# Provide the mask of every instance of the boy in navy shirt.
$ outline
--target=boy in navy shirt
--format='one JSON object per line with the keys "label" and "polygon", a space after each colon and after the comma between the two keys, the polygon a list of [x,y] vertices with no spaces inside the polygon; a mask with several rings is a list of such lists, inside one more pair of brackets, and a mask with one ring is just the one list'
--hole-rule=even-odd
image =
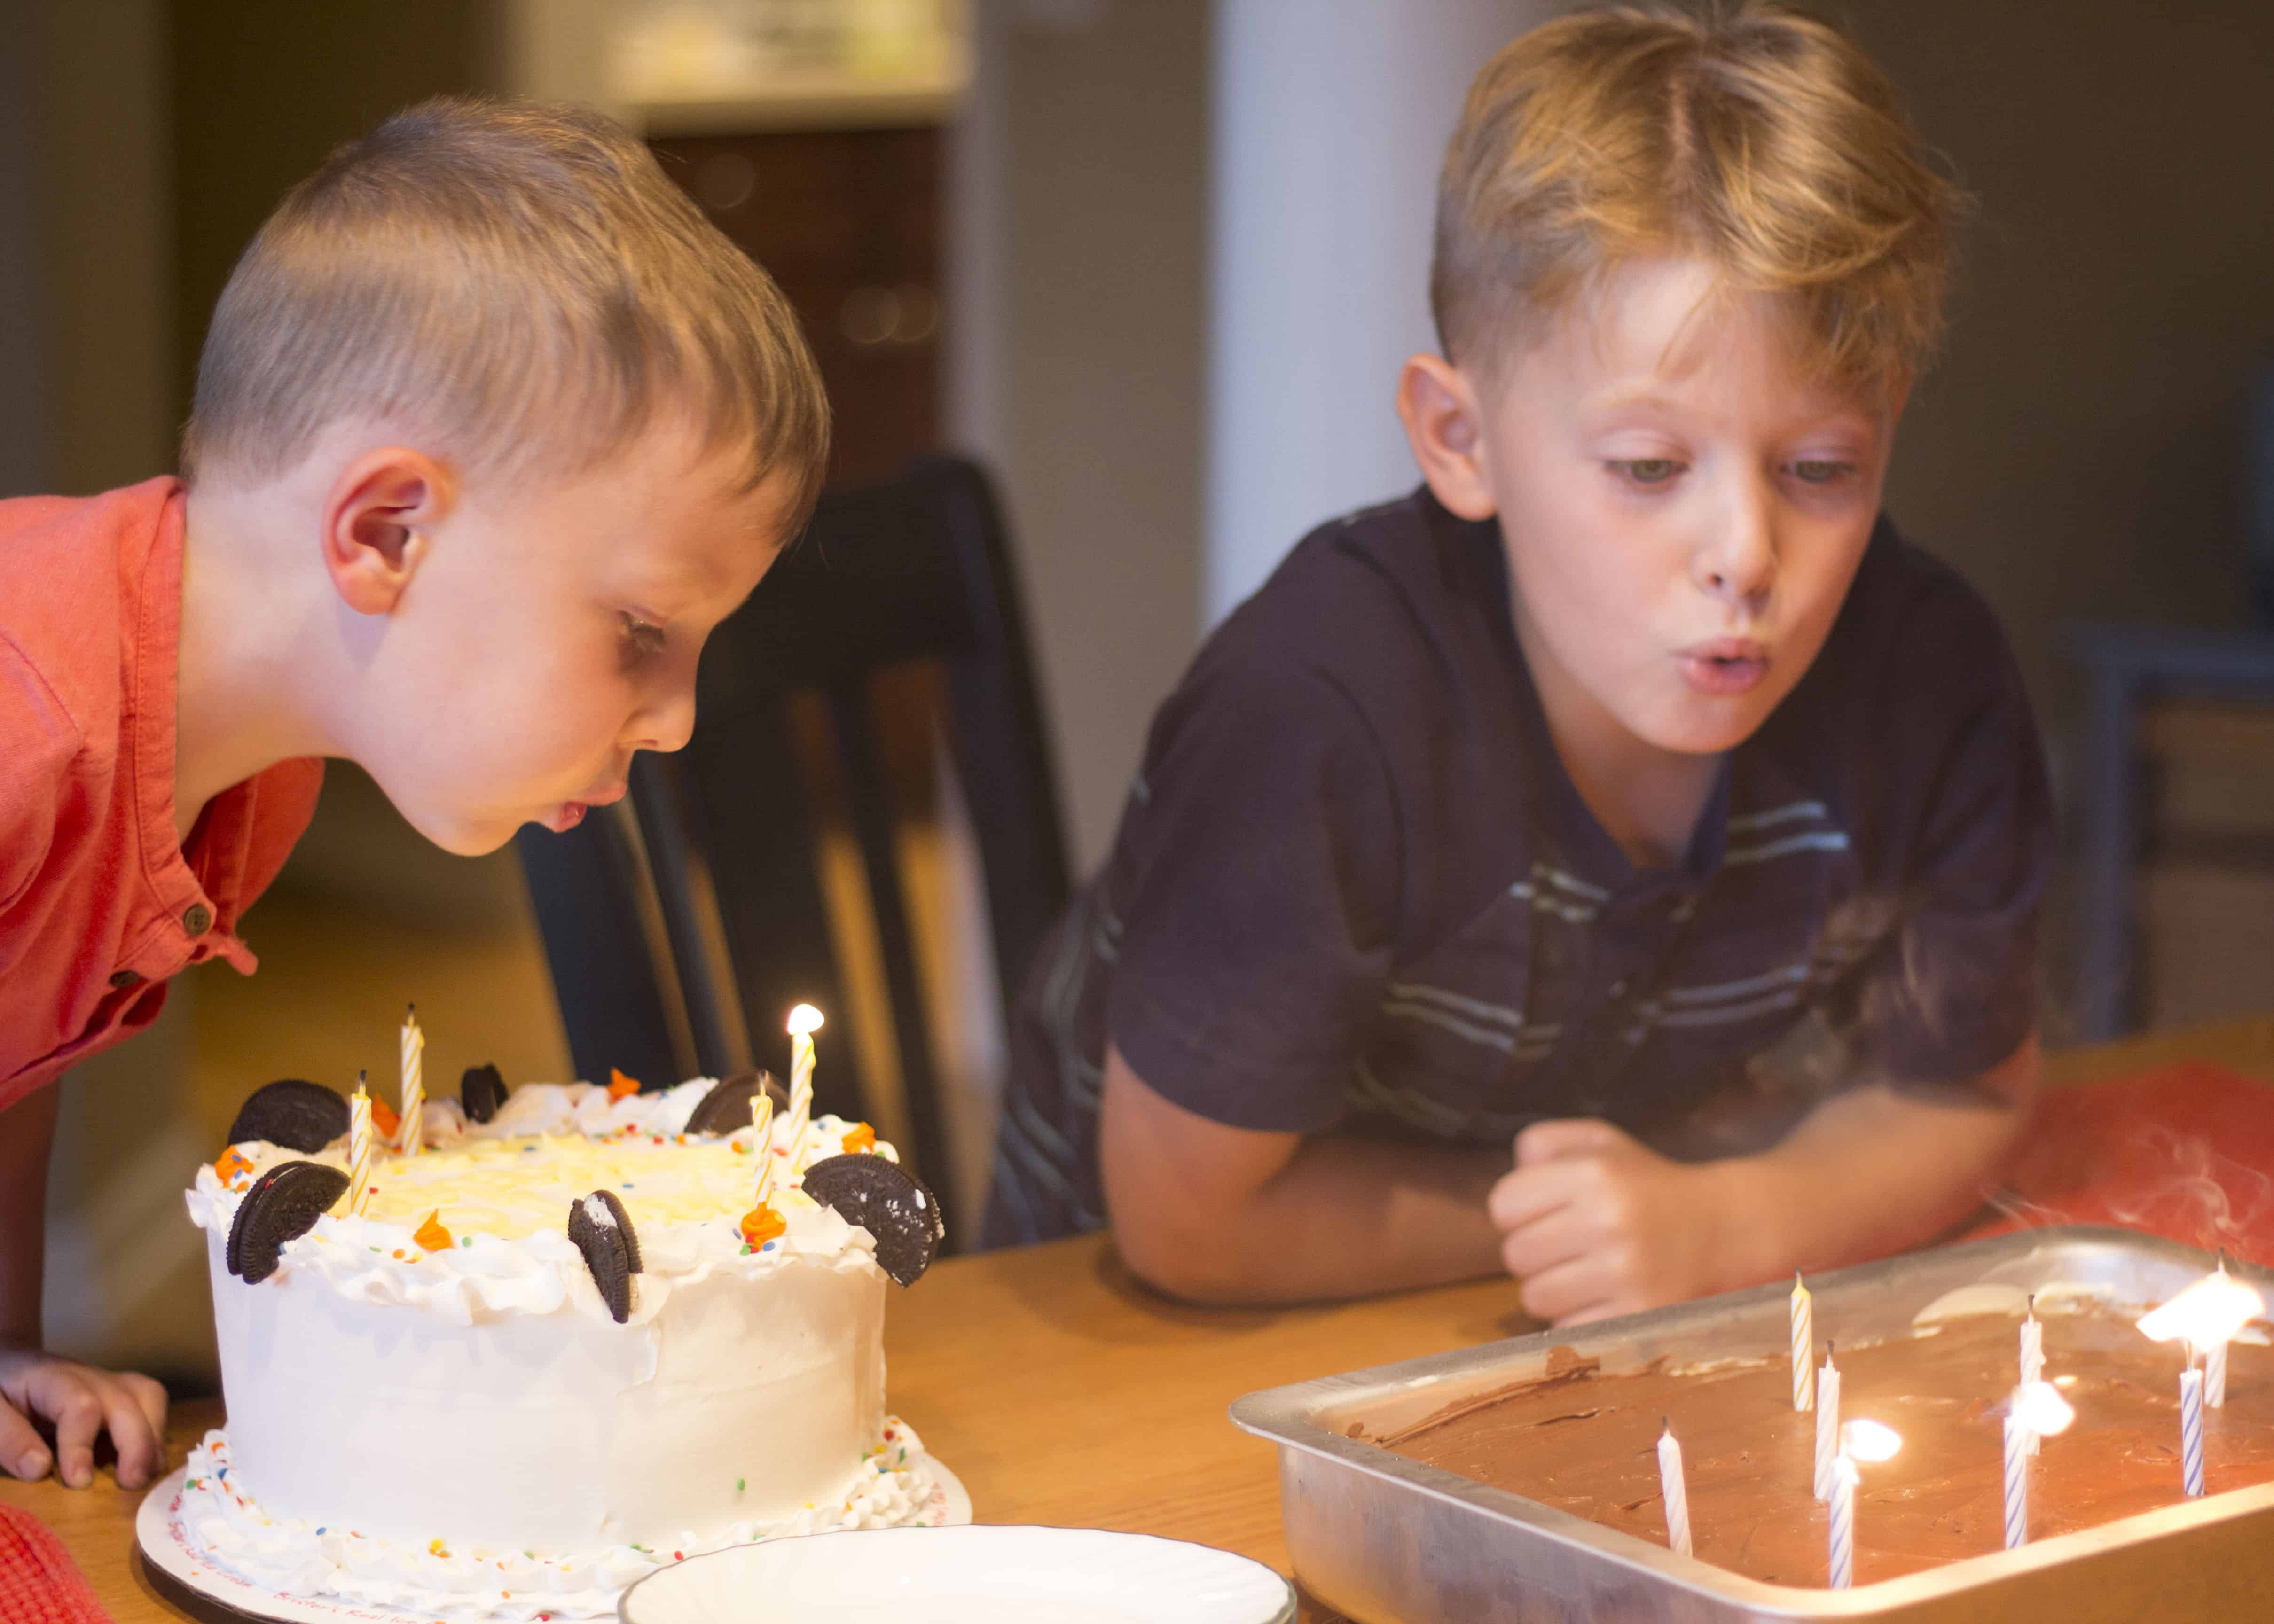
{"label": "boy in navy shirt", "polygon": [[1955,194],[1928,164],[1886,80],[1836,29],[1758,4],[1717,21],[1630,9],[1565,17],[1517,39],[1475,81],[1442,174],[1432,297],[1444,352],[1408,361],[1397,395],[1425,488],[1315,531],[1215,635],[1157,718],[1111,859],[1039,959],[1019,1019],[988,1231],[998,1244],[1111,1223],[1130,1267],[1163,1290],[1201,1301],[1271,1301],[1342,1296],[1510,1270],[1532,1314],[1570,1323],[1843,1263],[1929,1239],[1973,1207],[2011,1147],[2036,1079],[2034,932],[2054,837],[2037,734],[1996,619],[1958,575],[1901,538],[1879,511],[1898,417],[1939,335]]}

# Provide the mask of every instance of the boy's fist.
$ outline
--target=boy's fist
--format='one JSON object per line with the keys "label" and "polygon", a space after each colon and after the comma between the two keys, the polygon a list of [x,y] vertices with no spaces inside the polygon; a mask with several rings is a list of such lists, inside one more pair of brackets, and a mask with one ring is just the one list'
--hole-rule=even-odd
{"label": "boy's fist", "polygon": [[[123,1489],[142,1489],[163,1470],[167,1395],[159,1383],[139,1373],[107,1372],[60,1358],[36,1349],[0,1348],[0,1470],[26,1480],[42,1478],[54,1465],[66,1487],[85,1488],[94,1481],[94,1448],[98,1433],[108,1430],[117,1455],[117,1480]],[[43,1418],[54,1426],[55,1442],[52,1453],[30,1417]]]}
{"label": "boy's fist", "polygon": [[1718,1289],[1718,1240],[1728,1218],[1724,1163],[1686,1164],[1661,1156],[1608,1122],[1563,1118],[1536,1123],[1517,1136],[1514,1169],[1496,1182],[1488,1198],[1488,1213],[1502,1236],[1502,1261],[1522,1282],[1521,1300],[1528,1313],[1559,1326],[1626,1313],[1682,1300]]}

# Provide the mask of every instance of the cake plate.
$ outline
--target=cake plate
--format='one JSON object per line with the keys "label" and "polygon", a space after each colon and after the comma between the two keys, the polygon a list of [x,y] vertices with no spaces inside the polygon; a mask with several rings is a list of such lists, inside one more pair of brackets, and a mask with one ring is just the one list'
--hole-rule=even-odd
{"label": "cake plate", "polygon": [[[408,1611],[326,1598],[280,1594],[251,1583],[214,1563],[189,1538],[181,1518],[181,1502],[187,1467],[177,1469],[147,1493],[137,1510],[137,1540],[147,1563],[190,1591],[246,1618],[283,1624],[400,1624],[412,1620],[426,1624],[435,1617],[431,1611]],[[973,1522],[971,1497],[955,1475],[934,1456],[929,1464],[937,1484],[921,1527],[960,1527]]]}
{"label": "cake plate", "polygon": [[[1619,1620],[1621,1624],[1747,1624],[1820,1619],[1903,1620],[1905,1624],[2052,1618],[2071,1624],[2263,1617],[2274,1588],[2274,1483],[2238,1489],[1842,1591],[1758,1582],[1527,1498],[1420,1463],[1351,1434],[1388,1435],[1465,1400],[1545,1374],[1550,1348],[1567,1345],[1615,1374],[1654,1361],[1781,1357],[1789,1349],[1788,1284],[1773,1286],[1251,1394],[1231,1405],[1234,1423],[1279,1445],[1284,1534],[1297,1581],[1321,1603],[1369,1624]],[[1987,1282],[2035,1290],[2059,1282],[2101,1289],[2117,1303],[2144,1305],[2165,1299],[2210,1269],[2210,1254],[2127,1229],[2081,1226],[2033,1230],[1925,1251],[1809,1278],[1818,1327],[1858,1341],[1903,1335],[1920,1309],[1959,1287]],[[2263,1290],[2274,1289],[2274,1271],[2229,1266]]]}

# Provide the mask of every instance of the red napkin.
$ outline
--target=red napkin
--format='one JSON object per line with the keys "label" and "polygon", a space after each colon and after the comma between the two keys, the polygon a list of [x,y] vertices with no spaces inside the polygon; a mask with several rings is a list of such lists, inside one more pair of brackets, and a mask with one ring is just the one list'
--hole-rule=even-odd
{"label": "red napkin", "polygon": [[12,1507],[0,1506],[0,1617],[11,1624],[113,1624],[109,1615],[56,1535],[34,1515]]}
{"label": "red napkin", "polygon": [[2084,1087],[2047,1091],[2037,1102],[2025,1148],[2006,1190],[1992,1202],[2007,1214],[1974,1230],[1978,1236],[2062,1223],[2109,1223],[2142,1230],[2208,1250],[2223,1247],[2241,1259],[2274,1262],[2274,1088],[2212,1064],[2192,1062]]}

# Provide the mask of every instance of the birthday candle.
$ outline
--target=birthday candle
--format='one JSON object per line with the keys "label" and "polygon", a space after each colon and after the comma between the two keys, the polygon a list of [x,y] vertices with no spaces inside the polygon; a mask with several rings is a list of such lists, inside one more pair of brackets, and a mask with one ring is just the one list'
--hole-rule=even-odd
{"label": "birthday candle", "polygon": [[410,1007],[400,1037],[401,1102],[397,1149],[403,1154],[414,1155],[420,1153],[423,1111],[423,1032],[418,1026],[414,1005]]}
{"label": "birthday candle", "polygon": [[816,1060],[811,1034],[825,1023],[821,1012],[808,1004],[794,1006],[787,1022],[792,1042],[792,1070],[788,1120],[788,1152],[792,1173],[802,1171],[805,1138],[811,1114],[812,1080]]}
{"label": "birthday candle", "polygon": [[754,1207],[764,1207],[769,1203],[773,1179],[774,1160],[771,1151],[771,1125],[773,1110],[773,1100],[761,1089],[752,1099],[754,1145],[757,1164]]}
{"label": "birthday candle", "polygon": [[2018,1416],[2008,1414],[2004,1420],[2004,1543],[2007,1549],[2017,1548],[2028,1540],[2028,1460],[2034,1434]]}
{"label": "birthday candle", "polygon": [[1657,1448],[1670,1549],[1684,1556],[1694,1554],[1687,1506],[1685,1477],[1680,1445],[1670,1432],[1670,1419],[1665,1422]]}
{"label": "birthday candle", "polygon": [[1833,1465],[1828,1533],[1829,1588],[1842,1589],[1853,1587],[1855,1496],[1859,1477],[1856,1467],[1843,1452],[1836,1457]]}
{"label": "birthday candle", "polygon": [[1816,1427],[1814,1464],[1814,1496],[1820,1501],[1831,1499],[1835,1464],[1841,1457],[1841,1375],[1834,1363],[1833,1348],[1828,1342],[1826,1360],[1816,1380]]}
{"label": "birthday candle", "polygon": [[[1797,1270],[1790,1300],[1791,1350],[1793,1406],[1797,1412],[1809,1410],[1815,1402],[1812,1340],[1812,1300]],[[1819,1477],[1818,1499],[1823,1498]]]}
{"label": "birthday candle", "polygon": [[367,1201],[373,1132],[371,1100],[367,1091],[365,1074],[359,1071],[356,1090],[350,1099],[350,1184],[345,1209],[346,1215],[359,1215]]}
{"label": "birthday candle", "polygon": [[2227,1365],[2227,1343],[2223,1341],[2214,1342],[2205,1350],[2203,1366],[2203,1402],[2207,1408],[2223,1407],[2225,1402]]}
{"label": "birthday candle", "polygon": [[[2044,1369],[2043,1326],[2034,1316],[2034,1297],[2033,1293],[2028,1299],[2026,1317],[2020,1328],[2019,1380],[2023,1385],[2042,1380]],[[2034,1430],[2026,1430],[2026,1453],[2034,1455],[2039,1452],[2039,1437]]]}
{"label": "birthday candle", "polygon": [[2191,1365],[2182,1372],[2180,1382],[2183,1486],[2185,1495],[2192,1499],[2204,1494],[2204,1464],[2202,1431],[2203,1374]]}

